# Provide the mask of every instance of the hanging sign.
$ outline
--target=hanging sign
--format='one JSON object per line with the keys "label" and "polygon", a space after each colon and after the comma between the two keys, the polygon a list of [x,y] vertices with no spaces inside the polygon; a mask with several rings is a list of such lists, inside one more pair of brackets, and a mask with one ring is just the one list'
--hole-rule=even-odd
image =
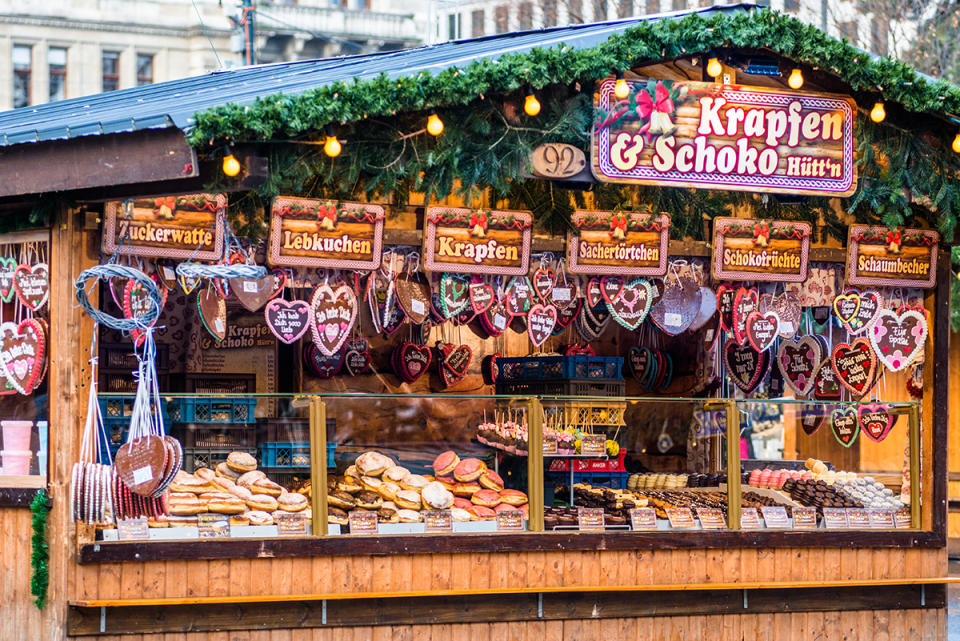
{"label": "hanging sign", "polygon": [[733,218],[715,218],[714,225],[713,275],[719,279],[789,282],[802,282],[806,280],[808,263],[811,226],[807,222],[753,220]]}
{"label": "hanging sign", "polygon": [[427,209],[423,245],[426,270],[432,272],[454,272],[483,274],[526,275],[529,270],[530,251],[532,228],[532,215],[527,212],[465,209],[461,208],[431,207]]}
{"label": "hanging sign", "polygon": [[856,189],[853,130],[856,103],[849,97],[700,82],[677,82],[653,79],[629,82],[630,94],[621,101],[614,96],[614,79],[601,80],[594,96],[594,125],[591,148],[591,169],[598,181],[666,186],[849,197]]}
{"label": "hanging sign", "polygon": [[134,255],[155,258],[161,257],[198,260],[216,260],[222,255],[224,232],[224,219],[227,202],[225,194],[195,194],[189,195],[141,199],[125,203],[115,201],[106,203],[103,239],[103,253],[110,254]]}
{"label": "hanging sign", "polygon": [[663,276],[666,272],[668,255],[670,218],[664,214],[659,215],[623,212],[602,212],[576,211],[571,218],[575,231],[569,235],[567,247],[567,262],[569,271],[575,273],[604,275],[609,274],[647,276]]}
{"label": "hanging sign", "polygon": [[849,230],[847,258],[847,281],[855,285],[869,285],[930,288],[934,286],[936,278],[937,250],[940,237],[936,231],[915,229],[894,230],[881,226],[852,225]]}
{"label": "hanging sign", "polygon": [[278,197],[273,200],[269,253],[269,262],[275,265],[322,268],[371,270],[377,268],[381,262],[385,214],[383,206],[371,204],[315,200],[289,197]]}

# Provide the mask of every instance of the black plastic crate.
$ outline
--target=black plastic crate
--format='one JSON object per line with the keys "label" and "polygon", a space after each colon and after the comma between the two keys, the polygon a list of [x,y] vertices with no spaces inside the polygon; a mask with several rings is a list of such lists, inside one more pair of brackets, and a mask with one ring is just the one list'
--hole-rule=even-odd
{"label": "black plastic crate", "polygon": [[[310,440],[309,419],[300,417],[281,417],[279,418],[261,418],[257,420],[259,440],[270,442],[302,442]],[[334,440],[335,434],[336,419],[327,417],[326,422],[326,440],[330,441]]]}
{"label": "black plastic crate", "polygon": [[621,397],[625,395],[625,380],[571,379],[562,379],[560,380],[523,380],[505,381],[497,380],[495,387],[496,394],[501,395],[558,396],[584,396]]}

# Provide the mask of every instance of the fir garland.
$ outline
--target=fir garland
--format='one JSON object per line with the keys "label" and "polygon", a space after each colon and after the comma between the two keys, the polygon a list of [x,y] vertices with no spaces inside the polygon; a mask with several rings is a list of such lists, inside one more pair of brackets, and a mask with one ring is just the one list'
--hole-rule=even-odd
{"label": "fir garland", "polygon": [[49,580],[49,550],[47,540],[47,530],[49,513],[52,507],[50,498],[45,489],[40,489],[35,495],[30,507],[32,516],[31,559],[31,594],[36,597],[35,604],[39,609],[43,609],[46,603]]}

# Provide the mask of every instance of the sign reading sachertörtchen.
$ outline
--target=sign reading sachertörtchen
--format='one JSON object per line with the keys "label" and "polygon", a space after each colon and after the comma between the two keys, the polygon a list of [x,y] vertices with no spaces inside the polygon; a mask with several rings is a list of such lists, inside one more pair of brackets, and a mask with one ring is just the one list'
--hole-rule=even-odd
{"label": "sign reading sachert\u00f6rtchen", "polygon": [[811,225],[805,222],[785,221],[771,221],[731,218],[715,218],[714,223],[713,273],[717,279],[772,281],[783,282],[803,282],[807,276]]}
{"label": "sign reading sachert\u00f6rtchen", "polygon": [[279,197],[273,200],[269,256],[270,264],[286,266],[367,270],[377,269],[381,261],[385,213],[382,206],[373,204],[315,200],[289,197]]}
{"label": "sign reading sachert\u00f6rtchen", "polygon": [[450,272],[513,275],[527,275],[529,264],[532,227],[532,215],[528,212],[484,210],[443,207],[431,207],[427,209],[423,242],[426,270],[433,272]]}
{"label": "sign reading sachert\u00f6rtchen", "polygon": [[936,231],[916,229],[891,229],[881,226],[852,225],[849,229],[847,268],[847,281],[854,285],[930,288],[935,285],[936,277],[937,250],[940,237]]}
{"label": "sign reading sachert\u00f6rtchen", "polygon": [[571,273],[651,276],[662,276],[666,273],[669,241],[669,218],[666,214],[657,215],[641,213],[576,211],[571,219],[576,231],[569,234],[567,249],[567,264]]}
{"label": "sign reading sachert\u00f6rtchen", "polygon": [[102,246],[105,254],[116,253],[154,258],[170,258],[204,260],[215,260],[221,257],[223,245],[224,219],[227,200],[224,194],[194,194],[140,199],[122,202],[108,202],[105,207],[105,219]]}
{"label": "sign reading sachert\u00f6rtchen", "polygon": [[624,101],[614,97],[614,79],[601,80],[594,98],[595,116],[591,148],[592,173],[603,182],[814,195],[849,196],[856,190],[853,129],[856,103],[848,97],[702,82],[677,82],[653,79],[629,82],[630,92]]}

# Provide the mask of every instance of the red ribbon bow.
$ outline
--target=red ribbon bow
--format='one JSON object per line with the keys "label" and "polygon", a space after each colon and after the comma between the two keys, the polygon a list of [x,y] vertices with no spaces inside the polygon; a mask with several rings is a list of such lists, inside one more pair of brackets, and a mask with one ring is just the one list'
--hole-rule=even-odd
{"label": "red ribbon bow", "polygon": [[318,220],[326,219],[336,223],[336,205],[320,205],[318,212]]}
{"label": "red ribbon bow", "polygon": [[627,220],[626,216],[619,216],[613,215],[610,220],[610,225],[611,231],[615,231],[618,229],[624,232],[628,231],[627,230]]}
{"label": "red ribbon bow", "polygon": [[887,232],[886,241],[889,244],[901,244],[901,231],[898,230],[896,231],[891,230]]}
{"label": "red ribbon bow", "polygon": [[769,223],[763,222],[765,223],[755,223],[753,232],[755,237],[758,238],[762,237],[769,240],[770,234],[770,230]]}
{"label": "red ribbon bow", "polygon": [[481,211],[471,212],[469,219],[469,226],[474,227],[478,225],[485,229],[487,226],[487,215]]}
{"label": "red ribbon bow", "polygon": [[674,110],[674,105],[670,97],[670,93],[660,80],[658,81],[655,90],[655,94],[652,99],[648,91],[638,91],[636,112],[641,119],[647,118],[654,111],[662,113],[672,113]]}
{"label": "red ribbon bow", "polygon": [[172,210],[175,209],[175,199],[172,195],[167,197],[161,197],[155,199],[155,207],[159,209],[160,207],[165,206]]}

